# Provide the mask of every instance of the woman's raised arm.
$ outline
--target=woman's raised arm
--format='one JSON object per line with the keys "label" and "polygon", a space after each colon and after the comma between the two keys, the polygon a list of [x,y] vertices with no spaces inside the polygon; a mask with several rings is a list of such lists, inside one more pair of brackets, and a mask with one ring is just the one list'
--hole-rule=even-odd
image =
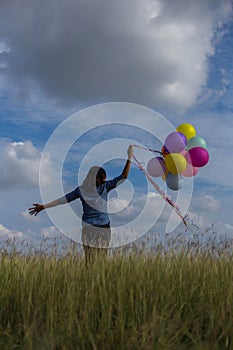
{"label": "woman's raised arm", "polygon": [[131,162],[133,154],[133,147],[131,144],[128,148],[127,152],[128,154],[128,158],[126,162],[125,166],[122,172],[123,177],[126,179],[128,176],[130,170]]}

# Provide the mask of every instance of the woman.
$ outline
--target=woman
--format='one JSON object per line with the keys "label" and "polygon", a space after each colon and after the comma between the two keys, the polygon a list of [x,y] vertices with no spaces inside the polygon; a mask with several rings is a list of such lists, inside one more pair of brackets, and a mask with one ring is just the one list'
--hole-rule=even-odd
{"label": "woman", "polygon": [[109,243],[111,235],[110,222],[107,210],[107,202],[108,192],[115,188],[121,181],[127,178],[130,170],[131,161],[133,154],[133,146],[131,145],[127,149],[128,157],[125,166],[120,176],[118,176],[111,180],[106,181],[106,173],[104,169],[100,167],[94,166],[90,169],[82,185],[76,188],[71,192],[60,198],[46,204],[33,204],[33,208],[29,208],[29,213],[36,216],[42,210],[70,202],[78,198],[81,200],[83,208],[82,223],[82,241],[86,258],[86,262],[92,260],[95,254],[106,256]]}

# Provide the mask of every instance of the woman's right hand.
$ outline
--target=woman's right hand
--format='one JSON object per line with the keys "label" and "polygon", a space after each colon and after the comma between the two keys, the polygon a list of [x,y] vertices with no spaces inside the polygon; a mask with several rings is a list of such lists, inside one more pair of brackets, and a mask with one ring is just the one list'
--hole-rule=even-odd
{"label": "woman's right hand", "polygon": [[44,205],[42,204],[33,204],[33,207],[29,208],[28,211],[29,209],[29,214],[31,215],[35,215],[35,216],[41,211],[44,209]]}

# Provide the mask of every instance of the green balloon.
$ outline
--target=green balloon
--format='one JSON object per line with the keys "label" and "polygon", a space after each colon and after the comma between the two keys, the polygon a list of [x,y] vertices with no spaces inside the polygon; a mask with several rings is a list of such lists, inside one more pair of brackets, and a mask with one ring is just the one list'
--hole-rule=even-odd
{"label": "green balloon", "polygon": [[198,147],[207,148],[207,146],[206,142],[203,138],[199,136],[196,136],[188,140],[187,148],[185,149],[189,150],[195,147]]}

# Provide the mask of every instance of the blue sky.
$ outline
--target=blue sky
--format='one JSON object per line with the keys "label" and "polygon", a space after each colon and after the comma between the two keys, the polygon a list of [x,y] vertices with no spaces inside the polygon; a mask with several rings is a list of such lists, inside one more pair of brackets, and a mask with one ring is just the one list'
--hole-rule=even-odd
{"label": "blue sky", "polygon": [[[41,201],[40,188],[38,178],[40,160],[45,146],[52,133],[66,118],[84,108],[103,103],[120,102],[139,104],[158,112],[176,127],[183,122],[192,123],[196,128],[198,134],[206,139],[210,156],[210,163],[200,171],[194,180],[194,188],[188,214],[197,224],[205,229],[214,224],[219,234],[233,235],[233,224],[231,202],[233,193],[232,174],[233,169],[231,151],[233,146],[232,135],[233,127],[232,108],[233,50],[232,46],[233,30],[231,1],[205,1],[119,0],[97,2],[85,1],[68,2],[64,1],[37,2],[27,0],[0,3],[0,126],[1,164],[0,185],[1,197],[0,232],[3,237],[17,237],[40,240],[42,235],[54,237],[58,233],[46,212],[35,218],[29,217],[25,211],[32,203]],[[132,139],[150,147],[159,145],[157,141],[137,129],[118,126],[110,130],[105,127],[100,127],[81,137],[68,153],[63,171],[64,188],[69,190],[76,184],[79,162],[88,151],[105,140],[118,137]],[[124,222],[140,213],[147,188],[146,180],[134,166],[129,179],[135,190],[134,197],[128,208],[112,217],[113,223]],[[125,153],[119,153],[118,160],[107,162],[106,168],[110,177],[120,172],[124,162]],[[164,230],[168,216],[164,211],[153,229],[155,233]],[[155,197],[148,218],[157,210],[157,197]],[[48,171],[45,175],[49,180],[54,175],[48,163]],[[113,111],[110,119],[113,124],[117,121]],[[159,179],[159,185],[165,190],[165,184]],[[146,161],[146,157],[140,154],[141,160]],[[75,203],[75,207],[80,210],[79,204]],[[124,202],[123,196],[119,201]]]}

